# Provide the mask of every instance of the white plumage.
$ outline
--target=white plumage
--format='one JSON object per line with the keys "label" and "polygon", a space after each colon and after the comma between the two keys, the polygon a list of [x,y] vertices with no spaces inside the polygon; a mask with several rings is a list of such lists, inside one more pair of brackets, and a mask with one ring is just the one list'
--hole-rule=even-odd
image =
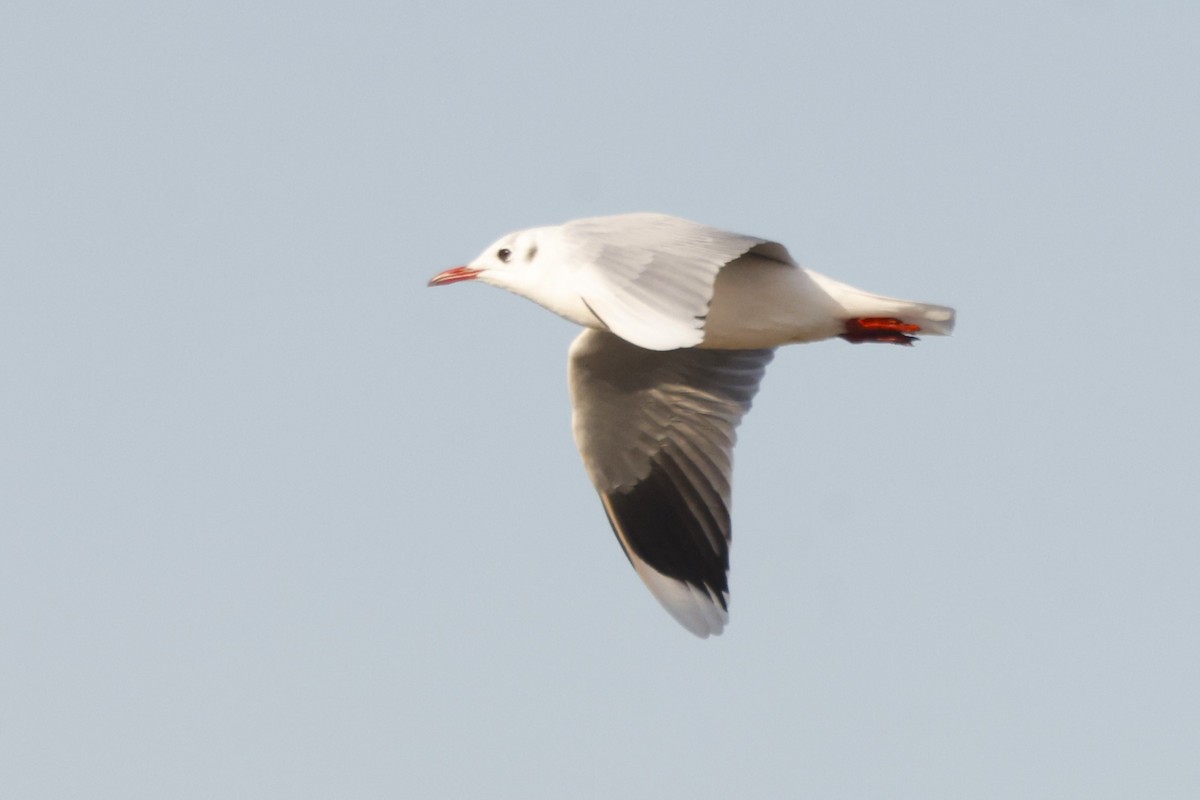
{"label": "white plumage", "polygon": [[570,348],[569,369],[575,440],[615,533],[636,571],[662,605],[683,626],[701,637],[720,633],[727,620],[732,457],[736,427],[747,411],[775,347],[841,336],[853,342],[873,341],[910,344],[914,333],[949,334],[955,321],[953,309],[866,293],[796,265],[783,245],[660,214],[632,214],[585,219],[508,234],[469,264],[437,274],[430,286],[476,279],[519,294],[586,328]]}

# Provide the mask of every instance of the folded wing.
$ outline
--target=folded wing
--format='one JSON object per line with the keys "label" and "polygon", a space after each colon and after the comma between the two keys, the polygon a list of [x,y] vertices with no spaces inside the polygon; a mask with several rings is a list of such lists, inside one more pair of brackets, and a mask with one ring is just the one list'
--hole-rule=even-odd
{"label": "folded wing", "polygon": [[736,439],[735,428],[748,411],[773,350],[680,350],[660,352],[640,348],[607,331],[586,330],[571,345],[569,374],[575,440],[614,530],[632,565],[657,599],[678,622],[700,637],[720,633],[727,619],[732,452]]}

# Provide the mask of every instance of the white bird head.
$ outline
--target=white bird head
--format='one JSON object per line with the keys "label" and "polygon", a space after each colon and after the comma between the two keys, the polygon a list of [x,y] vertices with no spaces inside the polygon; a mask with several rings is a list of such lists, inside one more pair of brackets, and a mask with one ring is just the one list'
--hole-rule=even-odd
{"label": "white bird head", "polygon": [[487,248],[475,259],[467,265],[448,269],[434,276],[429,282],[429,286],[443,285],[468,280],[477,280],[536,300],[537,286],[544,284],[548,271],[552,270],[551,259],[540,244],[554,228],[534,228],[511,233],[498,240]]}
{"label": "white bird head", "polygon": [[572,250],[563,242],[562,225],[527,229],[511,233],[494,242],[469,264],[445,270],[429,280],[429,287],[474,280],[503,289],[528,299],[569,320],[586,327],[604,327],[583,302],[578,284],[579,260],[572,260]]}

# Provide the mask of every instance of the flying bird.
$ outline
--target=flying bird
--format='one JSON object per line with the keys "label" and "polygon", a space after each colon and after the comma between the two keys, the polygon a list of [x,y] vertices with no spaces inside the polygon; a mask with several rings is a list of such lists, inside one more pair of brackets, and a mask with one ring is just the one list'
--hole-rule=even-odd
{"label": "flying bird", "polygon": [[502,237],[468,265],[445,270],[429,280],[430,287],[477,280],[518,294],[585,328],[568,350],[574,439],[617,538],[637,574],[673,618],[698,637],[720,634],[727,622],[732,459],[736,428],[749,408],[776,347],[840,337],[853,343],[876,342],[909,345],[921,334],[947,335],[953,329],[955,313],[952,308],[871,294],[799,266],[780,243],[661,214],[639,213],[574,220],[560,225],[522,230]]}

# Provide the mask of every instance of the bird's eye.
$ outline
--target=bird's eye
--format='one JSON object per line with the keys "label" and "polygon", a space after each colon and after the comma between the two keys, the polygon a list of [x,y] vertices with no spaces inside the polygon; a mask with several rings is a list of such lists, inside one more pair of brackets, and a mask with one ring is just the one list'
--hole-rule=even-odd
{"label": "bird's eye", "polygon": [[511,250],[507,248],[502,248],[497,252],[497,256],[501,262],[506,263],[510,261],[512,254]]}

